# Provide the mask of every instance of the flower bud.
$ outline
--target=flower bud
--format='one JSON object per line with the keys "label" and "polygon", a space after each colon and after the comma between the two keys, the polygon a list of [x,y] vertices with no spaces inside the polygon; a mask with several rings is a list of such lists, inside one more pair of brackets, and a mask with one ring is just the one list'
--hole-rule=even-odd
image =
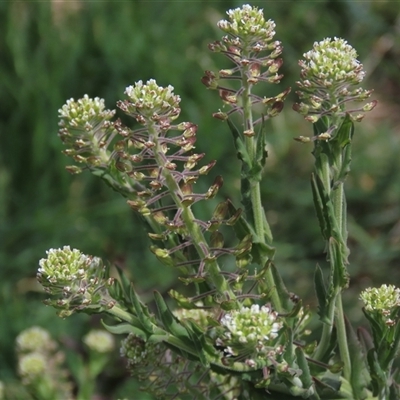
{"label": "flower bud", "polygon": [[[345,40],[338,38],[327,38],[320,42],[315,42],[312,50],[309,51],[304,54],[304,59],[299,61],[301,69],[301,80],[297,83],[301,90],[297,92],[303,102],[294,106],[294,110],[305,116],[305,119],[313,123],[317,121],[321,115],[346,115],[345,103],[349,101],[362,101],[369,97],[372,92],[355,87],[361,83],[365,76],[363,66],[357,59],[357,52]],[[372,102],[365,106],[364,111],[369,111],[375,106]],[[352,117],[355,121],[360,119]],[[350,113],[355,111],[346,111]]]}
{"label": "flower bud", "polygon": [[278,346],[279,332],[283,328],[283,323],[276,312],[268,305],[261,306],[254,304],[250,307],[243,307],[239,310],[233,310],[225,314],[220,321],[222,329],[217,341],[219,346],[225,347],[225,352],[229,355],[236,355],[245,354],[253,360],[261,359],[265,359],[265,357],[274,358],[283,353],[283,346]]}
{"label": "flower bud", "polygon": [[360,295],[361,300],[364,302],[366,311],[375,311],[380,312],[384,314],[389,313],[394,309],[398,309],[400,306],[400,289],[395,287],[394,285],[388,285],[384,284],[379,288],[368,288],[363,291]]}
{"label": "flower bud", "polygon": [[48,299],[45,303],[60,309],[59,315],[63,317],[70,316],[73,312],[82,310],[89,307],[101,311],[106,303],[110,300],[107,288],[112,284],[112,280],[108,280],[107,272],[99,258],[88,256],[75,249],[71,250],[69,246],[65,246],[61,249],[50,249],[47,253],[47,258],[40,260],[37,276],[38,281],[43,287],[46,292],[57,297],[54,301]]}
{"label": "flower bud", "polygon": [[158,85],[154,79],[151,79],[144,84],[141,80],[126,88],[125,93],[128,96],[129,100],[119,105],[124,112],[135,117],[140,117],[141,121],[148,123],[151,121],[160,122],[160,125],[167,124],[178,117],[180,113],[179,102],[180,104],[180,97],[173,92],[174,88],[170,85],[164,88]]}

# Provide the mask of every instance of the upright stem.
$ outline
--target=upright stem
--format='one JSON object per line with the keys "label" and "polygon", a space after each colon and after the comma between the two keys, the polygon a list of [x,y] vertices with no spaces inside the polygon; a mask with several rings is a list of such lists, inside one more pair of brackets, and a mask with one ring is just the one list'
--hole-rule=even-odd
{"label": "upright stem", "polygon": [[[341,289],[336,299],[336,314],[335,318],[337,330],[337,335],[340,354],[344,365],[343,371],[345,379],[349,380],[351,375],[351,363],[347,340],[344,314],[343,309],[341,293],[342,289]],[[345,241],[347,235],[343,233],[347,228],[345,225],[346,218],[343,212],[344,200],[344,190],[343,183],[339,183],[338,187],[333,191],[333,203],[335,215],[339,230],[343,243],[338,243],[338,248],[347,247]],[[346,262],[342,256],[340,261],[344,264]],[[342,162],[341,153],[339,157],[340,165]]]}
{"label": "upright stem", "polygon": [[[252,207],[254,222],[254,228],[257,236],[257,240],[265,244],[272,245],[272,233],[266,218],[261,199],[260,182],[250,182],[250,196]],[[254,132],[252,109],[250,94],[251,94],[251,86],[247,81],[247,77],[244,72],[242,82],[244,90],[242,94],[244,125],[244,130],[248,132]],[[271,298],[274,308],[279,312],[285,311],[282,304],[278,291],[276,289],[276,284],[271,269],[269,268],[266,273],[266,279],[269,289],[271,289]],[[245,139],[246,149],[249,156],[250,160],[254,160],[256,153],[254,135],[252,134],[246,134]],[[268,260],[266,256],[262,262],[263,266]]]}
{"label": "upright stem", "polygon": [[[334,255],[330,253],[330,246],[327,246],[329,254],[328,257],[330,261],[331,269],[331,283],[333,291],[328,313],[329,323],[323,325],[321,340],[315,354],[316,359],[323,357],[329,345],[334,321],[336,324],[338,345],[342,360],[344,364],[344,377],[349,381],[351,373],[351,363],[348,346],[346,332],[341,293],[342,289],[334,279],[336,265],[335,264]],[[339,235],[339,241],[333,245],[338,247],[337,252],[340,256],[343,269],[346,262],[345,258],[346,238],[346,217],[344,213],[344,193],[343,182],[339,183],[336,188],[332,189],[331,182],[336,180],[333,174],[329,160],[325,154],[321,154],[317,167],[317,171],[323,183],[326,192],[333,204],[334,215]],[[342,156],[340,150],[336,155],[335,163],[338,170],[341,170]]]}
{"label": "upright stem", "polygon": [[161,155],[163,151],[157,140],[158,133],[153,125],[149,124],[148,129],[150,137],[155,142],[154,152],[154,156],[158,166],[160,167],[171,197],[179,210],[183,210],[181,216],[191,239],[193,245],[197,251],[201,260],[205,262],[205,268],[208,274],[207,281],[216,288],[217,292],[226,300],[234,300],[236,297],[222,273],[216,260],[213,256],[210,250],[205,237],[199,225],[195,220],[194,214],[189,206],[182,204],[183,194],[180,187],[168,169],[164,167],[164,160]]}

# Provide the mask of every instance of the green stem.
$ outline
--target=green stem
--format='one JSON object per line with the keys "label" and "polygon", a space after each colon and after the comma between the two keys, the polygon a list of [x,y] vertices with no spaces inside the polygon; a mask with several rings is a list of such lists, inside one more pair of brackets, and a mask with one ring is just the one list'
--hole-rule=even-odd
{"label": "green stem", "polygon": [[78,393],[76,399],[79,400],[85,400],[93,398],[94,393],[95,389],[95,377],[90,376],[90,375],[87,370],[87,365],[85,369],[84,367],[84,379],[82,379],[79,386]]}
{"label": "green stem", "polygon": [[[254,227],[257,237],[257,241],[271,246],[273,240],[271,230],[266,218],[261,199],[260,182],[250,182],[250,194],[254,223]],[[245,139],[246,149],[250,160],[254,160],[256,153],[254,135],[253,117],[252,112],[251,95],[251,86],[247,81],[247,77],[244,72],[242,82],[244,89],[242,94],[244,126],[245,131],[249,133],[245,135]],[[269,267],[265,275],[268,287],[271,289],[271,298],[274,308],[279,312],[285,312],[279,293],[276,289],[276,284],[271,270]],[[262,262],[263,266],[268,260],[267,256]]]}
{"label": "green stem", "polygon": [[179,210],[183,210],[181,216],[187,230],[192,243],[196,250],[201,260],[205,261],[205,268],[207,273],[206,280],[211,286],[215,286],[218,293],[225,299],[232,300],[236,297],[222,273],[217,262],[214,258],[202,231],[199,225],[196,221],[190,206],[182,204],[182,200],[184,196],[180,187],[169,170],[170,169],[164,167],[164,160],[161,155],[163,151],[157,140],[158,133],[154,125],[150,124],[148,126],[149,138],[155,142],[154,154],[157,165],[162,169],[162,174],[165,179],[168,190],[171,197]]}
{"label": "green stem", "polygon": [[[328,315],[329,323],[324,324],[322,332],[321,340],[314,356],[317,360],[324,356],[329,345],[334,322],[336,323],[338,346],[344,366],[343,373],[345,378],[349,381],[351,373],[351,363],[348,346],[346,332],[344,315],[341,295],[342,287],[338,286],[334,279],[336,266],[334,256],[331,252],[328,256],[331,266],[331,289],[333,293],[330,299],[329,310]],[[346,216],[344,213],[344,193],[343,182],[339,183],[336,188],[332,190],[331,183],[337,177],[332,177],[332,169],[328,158],[325,154],[321,154],[316,165],[317,171],[324,185],[326,192],[331,200],[333,205],[334,215],[339,236],[337,246],[338,246],[337,253],[340,254],[340,261],[343,265],[341,267],[345,268],[346,258],[346,239],[347,235]],[[340,172],[342,161],[342,153],[340,148],[335,154],[335,163],[336,167]],[[327,246],[329,252],[331,247]]]}

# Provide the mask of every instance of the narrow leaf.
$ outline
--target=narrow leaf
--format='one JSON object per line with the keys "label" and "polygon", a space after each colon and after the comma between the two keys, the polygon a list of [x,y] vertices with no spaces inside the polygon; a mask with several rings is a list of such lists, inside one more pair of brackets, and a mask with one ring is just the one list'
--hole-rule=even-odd
{"label": "narrow leaf", "polygon": [[259,132],[258,133],[256,137],[257,142],[256,143],[256,157],[257,163],[263,167],[264,167],[268,153],[266,149],[266,133],[265,120],[263,115],[262,117],[262,121]]}
{"label": "narrow leaf", "polygon": [[292,303],[290,299],[290,295],[282,279],[282,278],[277,269],[273,263],[269,261],[269,267],[271,270],[274,280],[276,286],[275,287],[276,292],[277,290],[278,295],[282,302],[283,309],[289,311],[291,307]]}
{"label": "narrow leaf", "polygon": [[132,333],[144,340],[146,339],[146,333],[142,330],[138,328],[137,327],[127,323],[122,323],[114,326],[108,325],[102,320],[101,321],[101,322],[105,329],[111,333],[116,334],[127,334]]}
{"label": "narrow leaf", "polygon": [[324,204],[323,200],[320,195],[318,188],[317,181],[316,183],[317,176],[313,174],[311,176],[311,185],[314,204],[315,209],[320,227],[321,233],[324,239],[327,240],[330,235],[330,231],[328,228],[328,221],[325,220],[324,213]]}
{"label": "narrow leaf", "polygon": [[321,269],[318,264],[317,264],[314,276],[314,282],[318,303],[318,314],[320,318],[323,323],[330,324],[330,319],[328,313],[329,312],[328,305],[328,299],[326,287],[325,285],[323,273]]}
{"label": "narrow leaf", "polygon": [[331,257],[331,261],[334,267],[333,274],[333,282],[335,287],[347,288],[349,282],[349,275],[346,268],[345,263],[347,259],[346,249],[341,245],[343,244],[339,242],[332,237],[329,240],[329,253]]}
{"label": "narrow leaf", "polygon": [[116,267],[120,280],[121,287],[125,296],[123,297],[128,298],[129,298],[129,295],[131,283],[126,277],[123,272],[121,268],[117,267]]}
{"label": "narrow leaf", "polygon": [[336,142],[340,145],[341,148],[345,148],[351,142],[354,132],[354,123],[351,119],[349,115],[350,114],[347,114],[341,125],[338,130],[338,131],[335,136],[332,140],[333,143]]}
{"label": "narrow leaf", "polygon": [[237,157],[245,164],[249,166],[251,165],[252,161],[248,153],[244,142],[241,136],[239,131],[230,119],[226,119],[231,132],[234,138],[234,142],[237,152]]}
{"label": "narrow leaf", "polygon": [[144,329],[149,333],[153,332],[153,328],[154,326],[151,320],[152,318],[146,306],[140,302],[140,301],[132,285],[130,287],[130,299],[133,305],[139,320]]}
{"label": "narrow leaf", "polygon": [[305,355],[303,351],[300,347],[296,347],[296,350],[295,350],[297,361],[299,368],[302,372],[302,373],[299,378],[303,384],[303,388],[304,387],[308,389],[313,385],[313,382],[309,367]]}
{"label": "narrow leaf", "polygon": [[346,332],[348,341],[348,345],[349,353],[351,361],[351,372],[350,381],[354,396],[356,400],[360,400],[365,399],[366,395],[366,389],[370,379],[368,375],[365,354],[363,353],[361,345],[350,323],[346,317],[345,321],[346,327]]}
{"label": "narrow leaf", "polygon": [[169,309],[162,296],[159,292],[155,291],[154,294],[155,301],[159,312],[159,316],[163,324],[165,329],[173,335],[187,344],[191,345],[190,335],[185,327],[181,325],[177,319],[172,313]]}

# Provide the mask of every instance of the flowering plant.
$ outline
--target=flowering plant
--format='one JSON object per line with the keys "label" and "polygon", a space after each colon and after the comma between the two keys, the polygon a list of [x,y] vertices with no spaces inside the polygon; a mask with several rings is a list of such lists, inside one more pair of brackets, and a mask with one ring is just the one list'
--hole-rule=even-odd
{"label": "flowering plant", "polygon": [[158,292],[154,293],[155,313],[150,310],[121,271],[114,277],[100,259],[67,247],[49,250],[46,258],[40,261],[38,280],[52,297],[46,303],[55,307],[62,318],[77,312],[109,314],[115,318],[115,325],[103,325],[112,333],[125,336],[120,349],[132,374],[143,381],[143,389],[161,399],[287,399],[296,397],[314,399],[397,399],[400,395],[398,373],[393,364],[400,342],[399,289],[389,286],[363,291],[364,312],[371,325],[372,336],[364,328],[355,333],[345,317],[342,302],[342,291],[349,285],[346,207],[344,183],[350,171],[354,124],[377,105],[375,101],[364,103],[373,92],[359,87],[365,74],[355,51],[345,40],[337,38],[318,41],[299,63],[301,69],[297,94],[300,100],[292,108],[313,124],[313,136],[295,138],[300,142],[312,145],[315,164],[311,185],[317,218],[326,247],[329,272],[316,268],[315,285],[322,336],[315,342],[309,340],[313,312],[285,287],[274,261],[273,237],[262,203],[260,188],[267,159],[266,120],[279,115],[290,89],[269,97],[260,97],[254,88],[280,82],[283,46],[275,38],[275,22],[265,19],[261,9],[245,5],[228,12],[228,19],[219,21],[218,26],[224,33],[222,39],[208,45],[211,51],[226,57],[232,63],[232,68],[205,72],[202,83],[219,94],[224,107],[212,115],[228,124],[241,166],[241,207],[228,199],[217,204],[213,213],[205,221],[196,217],[196,208],[215,197],[224,180],[217,175],[205,192],[196,192],[196,182],[213,169],[215,161],[202,162],[206,155],[194,152],[198,126],[191,122],[179,122],[181,100],[172,86],[161,87],[153,78],[146,83],[139,81],[125,89],[126,99],[117,103],[118,108],[134,120],[131,127],[114,118],[115,111],[106,109],[102,99],[85,96],[77,101],[70,99],[60,110],[60,137],[66,147],[65,153],[78,164],[66,168],[74,174],[89,170],[126,198],[128,206],[140,216],[152,242],[150,249],[163,265],[179,270],[181,282],[190,287],[190,296],[171,289],[168,300]]}

